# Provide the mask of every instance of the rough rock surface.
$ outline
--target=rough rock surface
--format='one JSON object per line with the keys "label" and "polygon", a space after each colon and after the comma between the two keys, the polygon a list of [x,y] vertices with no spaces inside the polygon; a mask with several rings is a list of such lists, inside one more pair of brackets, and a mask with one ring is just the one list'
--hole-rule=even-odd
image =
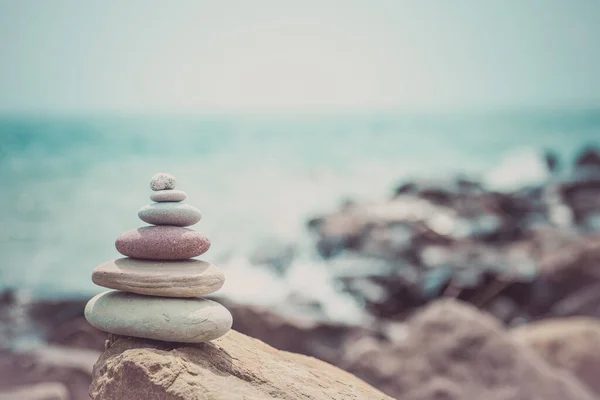
{"label": "rough rock surface", "polygon": [[578,378],[589,386],[595,393],[600,394],[600,382],[598,378],[600,374],[600,321],[592,318],[578,317],[542,321],[526,325],[513,330],[512,334],[514,338],[533,348],[550,364],[574,373]]}
{"label": "rough rock surface", "polygon": [[312,399],[347,400],[392,399],[357,378],[335,367],[313,358],[277,350],[261,342],[231,330],[227,335],[213,342],[197,345],[182,345],[119,337],[112,337],[105,351],[94,367],[93,382],[89,392],[92,399],[131,400],[142,399],[183,400],[254,400],[277,399],[281,400]]}
{"label": "rough rock surface", "polygon": [[174,176],[170,174],[166,173],[157,173],[151,178],[150,187],[153,191],[168,190],[175,189],[176,185],[176,180]]}
{"label": "rough rock surface", "polygon": [[405,400],[430,400],[434,399],[455,400],[473,399],[502,400],[526,399],[531,400],[591,400],[595,398],[583,384],[567,372],[556,369],[549,365],[531,349],[511,339],[494,318],[465,303],[449,300],[439,300],[407,321],[405,337],[393,342],[374,346],[370,349],[363,346],[363,351],[347,354],[345,369],[356,374],[395,398]]}

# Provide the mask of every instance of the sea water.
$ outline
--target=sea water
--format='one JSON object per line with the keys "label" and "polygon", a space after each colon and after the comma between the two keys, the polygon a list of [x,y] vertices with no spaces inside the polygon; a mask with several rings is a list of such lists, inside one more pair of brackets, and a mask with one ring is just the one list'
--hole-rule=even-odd
{"label": "sea water", "polygon": [[[113,246],[118,234],[145,224],[137,218],[137,210],[149,202],[149,180],[156,171],[174,173],[181,189],[188,193],[188,202],[200,208],[204,218],[192,228],[203,232],[212,240],[212,247],[202,258],[224,269],[227,279],[222,293],[236,300],[265,305],[283,304],[290,295],[299,294],[322,304],[327,317],[348,321],[357,317],[360,306],[338,291],[328,263],[317,256],[305,226],[308,218],[334,210],[343,199],[378,200],[390,195],[396,185],[410,178],[449,176],[460,173],[484,180],[490,187],[505,190],[543,181],[548,175],[541,157],[543,150],[553,149],[567,165],[584,145],[598,144],[600,137],[600,112],[588,111],[497,113],[476,115],[318,116],[9,116],[0,118],[0,290],[9,287],[28,291],[35,297],[92,295],[101,291],[90,279],[93,268],[101,262],[120,256]],[[288,246],[295,248],[295,259],[283,277],[260,265],[252,265],[248,258],[258,246]]]}

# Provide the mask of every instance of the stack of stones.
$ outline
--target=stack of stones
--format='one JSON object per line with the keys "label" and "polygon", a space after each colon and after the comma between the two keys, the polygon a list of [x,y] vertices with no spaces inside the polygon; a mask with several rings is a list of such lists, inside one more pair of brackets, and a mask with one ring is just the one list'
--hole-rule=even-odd
{"label": "stack of stones", "polygon": [[187,198],[186,192],[175,190],[176,181],[172,175],[160,173],[152,178],[150,186],[153,192],[149,198],[155,202],[139,209],[138,215],[141,220],[152,225],[125,232],[118,237],[115,244],[118,251],[128,257],[106,262],[96,267],[92,276],[93,282],[101,286],[116,290],[104,292],[91,299],[85,307],[85,316],[90,324],[99,329],[114,334],[175,342],[195,343],[213,340],[227,333],[232,325],[232,316],[226,308],[216,302],[200,297],[216,291],[224,284],[224,275],[219,269],[210,263],[192,258],[205,253],[210,247],[210,240],[199,232],[186,228],[198,222],[202,218],[197,208],[181,202]]}

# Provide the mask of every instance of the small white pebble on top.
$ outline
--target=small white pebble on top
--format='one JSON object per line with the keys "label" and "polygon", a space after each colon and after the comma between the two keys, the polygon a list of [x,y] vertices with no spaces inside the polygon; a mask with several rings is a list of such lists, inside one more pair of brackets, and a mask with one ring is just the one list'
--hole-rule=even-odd
{"label": "small white pebble on top", "polygon": [[176,181],[175,177],[170,174],[166,173],[156,173],[152,178],[150,183],[150,187],[153,191],[168,190],[174,189],[176,185]]}

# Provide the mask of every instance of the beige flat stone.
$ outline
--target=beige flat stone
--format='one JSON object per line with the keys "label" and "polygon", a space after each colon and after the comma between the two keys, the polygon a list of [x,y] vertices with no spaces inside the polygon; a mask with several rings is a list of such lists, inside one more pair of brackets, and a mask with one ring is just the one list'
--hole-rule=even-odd
{"label": "beige flat stone", "polygon": [[196,297],[215,292],[221,288],[225,280],[223,272],[218,268],[208,262],[192,259],[173,261],[163,261],[143,260],[128,258],[123,258],[103,263],[96,267],[92,275],[92,279],[95,284],[108,288],[141,294],[166,297]]}

